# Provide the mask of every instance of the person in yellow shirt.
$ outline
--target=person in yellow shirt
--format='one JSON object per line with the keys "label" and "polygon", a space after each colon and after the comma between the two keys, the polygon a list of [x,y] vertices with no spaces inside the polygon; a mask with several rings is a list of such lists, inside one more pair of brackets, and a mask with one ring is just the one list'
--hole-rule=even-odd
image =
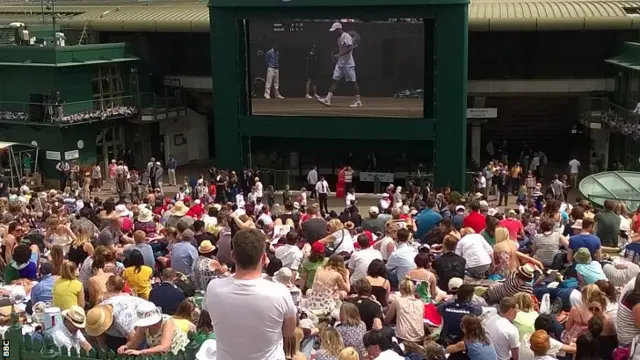
{"label": "person in yellow shirt", "polygon": [[176,325],[176,327],[185,333],[189,333],[191,331],[196,331],[196,326],[192,321],[193,317],[193,313],[196,307],[193,301],[189,299],[186,299],[181,302],[176,310],[176,313],[171,317]]}
{"label": "person in yellow shirt", "polygon": [[516,196],[520,186],[520,180],[522,173],[522,167],[521,167],[519,162],[516,162],[514,166],[511,169],[511,192]]}
{"label": "person in yellow shirt", "polygon": [[144,259],[140,251],[134,249],[129,255],[127,259],[128,261],[128,265],[125,269],[122,274],[123,279],[126,281],[138,297],[148,300],[151,289],[151,284],[150,280],[154,271],[151,267],[144,265]]}
{"label": "person in yellow shirt", "polygon": [[60,276],[54,283],[52,290],[53,306],[60,308],[61,311],[66,310],[76,305],[82,308],[85,306],[85,300],[84,291],[82,283],[77,279],[75,263],[68,261],[64,261],[61,267]]}

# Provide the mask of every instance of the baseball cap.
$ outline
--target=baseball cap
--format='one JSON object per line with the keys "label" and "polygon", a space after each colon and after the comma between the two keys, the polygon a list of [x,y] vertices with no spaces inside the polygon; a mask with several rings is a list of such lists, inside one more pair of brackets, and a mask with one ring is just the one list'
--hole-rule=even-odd
{"label": "baseball cap", "polygon": [[319,242],[318,243],[317,241],[313,243],[312,248],[312,253],[320,254],[324,254],[325,252],[325,246]]}
{"label": "baseball cap", "polygon": [[376,206],[372,206],[371,208],[370,206],[369,213],[372,214],[379,214],[379,208]]}
{"label": "baseball cap", "polygon": [[455,211],[458,212],[462,211],[463,212],[465,211],[465,207],[462,205],[458,205],[457,207],[456,205]]}
{"label": "baseball cap", "polygon": [[342,24],[339,22],[334,22],[329,30],[330,31],[332,32],[339,29],[342,29]]}
{"label": "baseball cap", "polygon": [[574,222],[574,223],[571,227],[571,228],[576,229],[582,229],[582,221],[583,220],[579,219]]}
{"label": "baseball cap", "polygon": [[449,279],[448,285],[449,291],[455,291],[460,288],[463,284],[463,280],[460,278],[456,277]]}

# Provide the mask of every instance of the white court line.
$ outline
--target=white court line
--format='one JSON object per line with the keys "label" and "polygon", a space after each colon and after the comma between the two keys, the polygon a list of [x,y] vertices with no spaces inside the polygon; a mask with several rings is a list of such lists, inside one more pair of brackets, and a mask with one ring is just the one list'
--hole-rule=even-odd
{"label": "white court line", "polygon": [[[324,110],[343,109],[349,109],[352,111],[357,111],[352,108],[348,107],[343,108],[341,107],[320,107],[308,108],[306,107],[302,109],[300,108],[291,108],[273,109],[273,108],[261,110],[254,108],[254,114],[256,111],[273,113],[276,112],[298,112],[303,111],[303,112]],[[403,111],[422,110],[422,107],[413,107],[409,108],[405,107],[372,107],[364,106],[361,108],[365,111],[369,110],[378,111],[386,111],[401,110]]]}

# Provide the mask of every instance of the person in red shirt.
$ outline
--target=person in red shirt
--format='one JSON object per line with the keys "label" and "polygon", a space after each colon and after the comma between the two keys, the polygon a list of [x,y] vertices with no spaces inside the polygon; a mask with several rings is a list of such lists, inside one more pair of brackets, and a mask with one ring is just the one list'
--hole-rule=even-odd
{"label": "person in red shirt", "polygon": [[481,207],[479,201],[473,200],[470,205],[471,212],[463,219],[463,227],[469,227],[473,229],[477,234],[481,233],[485,227],[485,223],[486,219],[484,215],[479,212]]}
{"label": "person in red shirt", "polygon": [[521,222],[516,217],[516,212],[513,210],[509,210],[506,215],[506,218],[500,221],[499,225],[508,229],[509,233],[509,236],[511,240],[517,241],[524,238],[524,228]]}
{"label": "person in red shirt", "polygon": [[205,211],[203,205],[202,205],[200,200],[196,199],[194,202],[194,204],[189,210],[186,215],[198,220],[203,216]]}

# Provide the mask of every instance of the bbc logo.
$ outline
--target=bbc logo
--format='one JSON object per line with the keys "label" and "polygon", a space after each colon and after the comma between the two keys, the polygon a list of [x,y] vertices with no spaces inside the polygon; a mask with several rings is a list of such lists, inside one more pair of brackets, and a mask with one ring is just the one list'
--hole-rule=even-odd
{"label": "bbc logo", "polygon": [[2,350],[3,358],[8,359],[10,356],[10,342],[7,340],[3,340],[3,346]]}

